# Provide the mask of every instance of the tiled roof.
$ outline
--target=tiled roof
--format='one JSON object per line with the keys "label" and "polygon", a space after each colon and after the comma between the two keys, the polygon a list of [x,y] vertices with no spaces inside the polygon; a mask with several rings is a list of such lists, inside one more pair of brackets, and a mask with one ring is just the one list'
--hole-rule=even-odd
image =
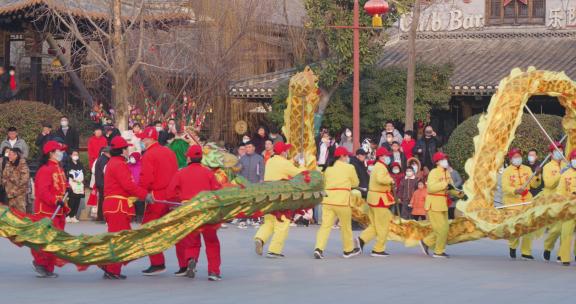
{"label": "tiled roof", "polygon": [[[454,95],[480,95],[493,93],[500,80],[507,76],[514,67],[525,69],[531,66],[544,70],[563,71],[572,79],[576,79],[576,31],[548,31],[500,32],[469,32],[433,34],[420,34],[417,41],[417,61],[432,64],[439,64],[452,63],[454,70],[451,79],[451,87]],[[406,37],[402,37],[397,41],[386,45],[382,58],[378,63],[379,67],[405,65],[407,58],[407,42]]]}
{"label": "tiled roof", "polygon": [[296,69],[285,70],[256,76],[239,80],[233,83],[229,87],[229,95],[236,98],[271,98],[275,93],[277,88],[284,82],[289,80],[291,76],[296,73]]}

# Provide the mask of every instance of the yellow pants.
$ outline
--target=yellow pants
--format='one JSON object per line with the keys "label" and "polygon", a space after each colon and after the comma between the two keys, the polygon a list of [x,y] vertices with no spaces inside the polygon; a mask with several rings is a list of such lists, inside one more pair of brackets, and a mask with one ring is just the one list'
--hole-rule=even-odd
{"label": "yellow pants", "polygon": [[427,215],[432,227],[433,233],[426,237],[423,241],[427,246],[432,247],[434,246],[434,254],[443,254],[445,251],[448,235],[449,228],[448,215],[448,211],[434,211],[428,210]]}
{"label": "yellow pants", "polygon": [[278,219],[273,215],[268,214],[264,216],[264,223],[261,225],[254,238],[262,240],[265,244],[272,237],[270,244],[268,248],[268,252],[277,254],[281,254],[286,240],[288,236],[290,224],[290,220],[283,216],[281,218],[282,221],[278,221]]}
{"label": "yellow pants", "polygon": [[544,242],[544,250],[548,251],[552,251],[554,248],[555,244],[561,233],[562,227],[562,222],[558,222],[554,224],[549,228],[547,236]]}
{"label": "yellow pants", "polygon": [[[576,227],[576,220],[570,220],[562,223],[560,247],[558,254],[560,257],[562,262],[571,262],[572,256],[570,253],[570,248],[572,244],[573,234],[574,236],[574,230]],[[576,243],[574,249],[574,253],[576,256]]]}
{"label": "yellow pants", "polygon": [[324,251],[328,241],[329,236],[336,219],[339,219],[340,229],[340,233],[344,252],[351,252],[354,248],[353,235],[351,221],[352,223],[352,209],[348,206],[342,206],[322,205],[322,221],[320,229],[318,230],[315,248],[317,248]]}
{"label": "yellow pants", "polygon": [[531,255],[532,253],[532,234],[528,234],[526,235],[525,235],[520,238],[509,239],[509,248],[513,249],[517,249],[521,241],[521,254],[524,255]]}
{"label": "yellow pants", "polygon": [[393,217],[391,211],[387,208],[376,208],[370,207],[369,210],[370,225],[363,231],[359,237],[365,242],[363,243],[368,243],[375,238],[376,240],[372,250],[375,252],[384,252],[386,248],[386,244],[388,236],[390,223]]}

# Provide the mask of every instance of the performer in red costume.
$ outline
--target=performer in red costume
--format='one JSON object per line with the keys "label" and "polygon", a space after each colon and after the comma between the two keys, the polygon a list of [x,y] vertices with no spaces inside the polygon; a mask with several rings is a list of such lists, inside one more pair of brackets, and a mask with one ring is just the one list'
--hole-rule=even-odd
{"label": "performer in red costume", "polygon": [[[131,220],[135,213],[134,203],[137,199],[144,200],[152,200],[151,195],[144,189],[137,186],[134,181],[127,163],[129,144],[121,136],[115,136],[111,142],[111,158],[107,165],[104,177],[104,194],[103,211],[104,217],[108,226],[108,232],[117,232],[125,230],[131,230]],[[107,265],[100,267],[105,271],[104,279],[111,279],[115,280],[127,278],[121,274],[122,263],[116,263]]]}
{"label": "performer in red costume", "polygon": [[[161,146],[158,142],[158,131],[153,127],[148,127],[138,136],[141,138],[145,151],[142,160],[142,166],[139,183],[139,186],[153,195],[147,201],[146,207],[143,218],[143,224],[160,218],[169,212],[169,205],[158,203],[154,203],[154,200],[167,200],[166,190],[173,177],[178,171],[177,158],[173,151],[166,147]],[[163,253],[150,256],[151,266],[147,269],[142,271],[143,275],[150,276],[156,275],[165,272],[165,259]]]}
{"label": "performer in red costume", "polygon": [[[187,276],[194,279],[201,246],[201,236],[203,237],[206,247],[206,254],[208,262],[208,270],[209,280],[213,281],[217,281],[221,280],[220,271],[220,245],[217,233],[220,224],[206,225],[198,229],[200,230],[189,235],[176,244],[176,251],[180,269],[174,274],[177,276]],[[177,173],[172,180],[167,190],[168,196],[171,200],[182,201],[190,200],[202,191],[211,191],[220,189],[221,185],[217,180],[212,170],[201,165],[202,157],[202,147],[198,145],[193,145],[188,149],[187,156],[189,160],[189,165]]]}
{"label": "performer in red costume", "polygon": [[[55,141],[48,141],[43,148],[43,156],[40,167],[36,174],[34,188],[35,186],[34,219],[49,218],[56,214],[52,220],[53,224],[56,229],[64,230],[66,214],[70,211],[63,199],[67,190],[67,180],[64,172],[60,165],[67,147]],[[32,249],[33,262],[34,270],[38,273],[37,277],[44,278],[55,278],[59,276],[54,272],[56,257],[52,254]]]}

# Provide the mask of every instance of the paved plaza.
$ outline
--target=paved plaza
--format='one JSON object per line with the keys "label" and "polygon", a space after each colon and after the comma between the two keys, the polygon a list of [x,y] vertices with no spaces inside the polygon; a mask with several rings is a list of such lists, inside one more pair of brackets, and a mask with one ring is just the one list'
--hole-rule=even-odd
{"label": "paved plaza", "polygon": [[[0,239],[0,295],[3,303],[23,304],[28,303],[120,303],[124,304],[139,303],[326,303],[481,303],[574,303],[576,294],[574,284],[576,277],[576,266],[564,267],[554,263],[546,263],[541,260],[542,241],[535,241],[534,252],[539,261],[512,261],[507,258],[507,244],[503,241],[482,240],[448,247],[448,251],[453,257],[446,261],[423,256],[419,248],[405,248],[401,243],[391,242],[388,249],[392,256],[387,258],[373,258],[367,255],[347,260],[340,257],[339,233],[333,229],[325,260],[315,260],[311,258],[317,226],[292,228],[286,247],[284,260],[272,260],[257,256],[253,252],[252,239],[255,229],[241,230],[233,226],[220,231],[223,260],[222,271],[224,280],[220,282],[208,282],[205,258],[201,256],[197,279],[179,278],[172,275],[177,268],[174,249],[167,252],[168,272],[158,277],[143,277],[138,273],[149,265],[146,258],[129,264],[125,271],[127,281],[103,281],[101,271],[94,266],[83,272],[77,272],[71,264],[55,271],[61,275],[58,279],[37,279],[32,269],[28,248],[18,248],[5,239]],[[70,232],[95,234],[105,231],[105,224],[80,223],[66,227]]]}

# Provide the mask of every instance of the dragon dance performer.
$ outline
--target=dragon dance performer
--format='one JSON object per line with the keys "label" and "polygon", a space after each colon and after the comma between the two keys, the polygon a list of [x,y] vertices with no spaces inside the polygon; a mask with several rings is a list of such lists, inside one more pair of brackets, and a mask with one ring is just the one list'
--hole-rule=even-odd
{"label": "dragon dance performer", "polygon": [[314,253],[315,259],[324,259],[323,255],[332,227],[337,218],[341,226],[340,231],[343,247],[343,258],[349,258],[360,254],[360,249],[354,246],[352,227],[352,210],[350,206],[351,189],[359,186],[359,180],[354,166],[349,164],[350,153],[345,147],[341,146],[336,149],[334,153],[336,161],[326,169],[324,176],[325,180],[325,187],[327,195],[322,202],[322,222],[317,234],[317,238]]}
{"label": "dragon dance performer", "polygon": [[[66,221],[65,219],[69,209],[63,199],[67,190],[67,180],[64,172],[60,165],[67,147],[55,141],[49,141],[42,147],[43,156],[40,167],[35,176],[35,186],[34,217],[38,219],[43,218],[49,218],[55,215],[52,221],[55,228],[60,230],[64,230]],[[56,256],[52,254],[32,249],[33,262],[34,270],[38,273],[37,277],[46,278],[55,278],[59,276],[54,273]],[[59,211],[55,214],[56,210]]]}
{"label": "dragon dance performer", "polygon": [[[166,200],[166,190],[171,180],[178,170],[178,166],[176,156],[174,152],[158,143],[158,131],[153,127],[147,127],[140,135],[145,151],[142,160],[142,165],[139,186],[152,193],[154,200]],[[168,204],[154,203],[147,203],[143,218],[143,224],[160,218],[170,211]],[[142,271],[143,275],[150,276],[156,275],[165,272],[165,259],[163,253],[149,256],[151,264],[149,268]]]}
{"label": "dragon dance performer", "polygon": [[370,225],[362,232],[358,238],[359,247],[363,250],[364,245],[375,238],[376,240],[370,256],[377,257],[385,257],[389,255],[385,250],[388,236],[390,223],[393,217],[393,215],[389,208],[395,204],[395,200],[393,196],[394,180],[388,171],[387,166],[391,161],[391,152],[383,147],[379,147],[376,152],[377,161],[371,174],[369,183],[367,201],[369,208]]}
{"label": "dragon dance performer", "polygon": [[[103,214],[110,233],[126,230],[131,230],[131,220],[135,213],[134,203],[137,199],[144,200],[148,202],[153,201],[151,194],[148,194],[146,190],[137,186],[134,181],[127,163],[128,153],[128,149],[131,145],[127,143],[125,139],[120,136],[115,136],[111,142],[111,158],[107,165],[104,177],[104,191]],[[127,278],[121,274],[122,263],[109,264],[101,267],[105,273],[103,278],[116,280]]]}
{"label": "dragon dance performer", "polygon": [[[564,147],[560,142],[556,142],[549,145],[549,150],[552,155],[552,160],[543,167],[542,179],[544,184],[543,194],[551,194],[555,193],[560,181],[561,174],[561,170],[568,165],[563,160]],[[548,234],[544,242],[544,251],[543,256],[546,261],[550,261],[551,252],[554,248],[556,241],[561,234],[562,226],[562,222],[559,221],[550,227]],[[555,150],[557,146],[559,151]]]}
{"label": "dragon dance performer", "polygon": [[[531,201],[533,197],[528,188],[536,188],[541,184],[541,179],[538,175],[530,181],[529,185],[525,187],[533,173],[531,168],[522,164],[522,153],[520,149],[516,148],[512,148],[508,154],[511,165],[504,170],[502,177],[503,205],[511,205],[525,203]],[[518,238],[509,239],[509,254],[512,259],[516,259],[516,252],[521,240],[521,257],[526,260],[534,260],[532,253],[532,235],[528,234]],[[523,206],[513,206],[508,209],[517,210],[522,210]]]}
{"label": "dragon dance performer", "polygon": [[425,254],[429,256],[429,247],[434,246],[434,250],[433,257],[438,258],[450,258],[445,252],[449,229],[448,212],[448,207],[451,202],[449,197],[448,192],[454,188],[451,176],[448,171],[449,165],[447,155],[441,152],[436,152],[432,158],[437,167],[430,171],[427,181],[427,194],[425,202],[425,207],[433,232],[419,243]]}
{"label": "dragon dance performer", "polygon": [[[264,244],[272,237],[268,249],[267,258],[284,258],[282,251],[289,231],[290,223],[290,219],[284,214],[278,215],[268,214],[264,216],[264,223],[261,225],[254,238],[255,242],[255,250],[258,255],[262,255]],[[271,181],[288,180],[302,172],[306,171],[306,169],[296,167],[291,161],[287,159],[288,155],[288,150],[293,146],[282,142],[277,142],[274,146],[274,151],[275,155],[269,159],[265,166],[264,181]]]}
{"label": "dragon dance performer", "polygon": [[[191,278],[195,278],[196,266],[200,254],[201,242],[201,237],[203,238],[206,246],[206,254],[208,262],[208,270],[209,280],[213,281],[217,281],[221,280],[220,269],[221,260],[220,255],[220,243],[217,234],[218,224],[212,225],[205,225],[201,227],[199,232],[193,232],[176,244],[176,250],[180,270],[174,274],[177,276],[187,276]],[[192,145],[188,150],[186,155],[189,160],[189,165],[177,173],[172,180],[166,192],[169,199],[179,201],[186,201],[192,199],[199,193],[203,191],[211,191],[218,190],[222,187],[211,170],[201,165],[203,153],[201,145]]]}
{"label": "dragon dance performer", "polygon": [[[572,196],[576,195],[576,149],[570,153],[570,168],[561,175],[558,187],[557,188],[557,193],[566,197]],[[564,266],[569,266],[571,259],[570,249],[572,242],[574,231],[576,227],[576,219],[572,219],[562,223],[561,230],[561,236],[559,254],[561,261]],[[574,250],[576,253],[576,243],[574,246]]]}

